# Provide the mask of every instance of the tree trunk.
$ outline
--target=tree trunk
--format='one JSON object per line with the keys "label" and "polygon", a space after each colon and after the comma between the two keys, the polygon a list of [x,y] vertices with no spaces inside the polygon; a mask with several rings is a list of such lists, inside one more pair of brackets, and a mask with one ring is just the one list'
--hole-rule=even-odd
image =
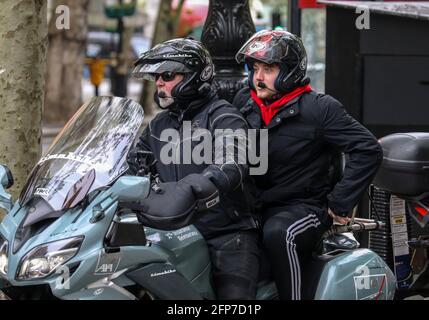
{"label": "tree trunk", "polygon": [[[49,44],[47,64],[45,104],[45,108],[43,117],[44,123],[49,124],[62,125],[67,122],[80,106],[82,103],[82,91],[81,84],[86,47],[86,41],[88,25],[87,20],[87,16],[89,0],[55,0],[53,4],[53,10],[49,26]],[[56,25],[60,15],[55,12],[58,5],[66,5],[70,10],[70,29],[58,29]]]}
{"label": "tree trunk", "polygon": [[45,0],[18,0],[12,1],[0,0],[0,126],[1,130],[0,141],[0,163],[5,164],[10,168],[15,179],[15,185],[11,190],[12,196],[16,198],[33,166],[39,158],[41,153],[41,126],[45,84],[44,79],[47,45],[47,13]]}

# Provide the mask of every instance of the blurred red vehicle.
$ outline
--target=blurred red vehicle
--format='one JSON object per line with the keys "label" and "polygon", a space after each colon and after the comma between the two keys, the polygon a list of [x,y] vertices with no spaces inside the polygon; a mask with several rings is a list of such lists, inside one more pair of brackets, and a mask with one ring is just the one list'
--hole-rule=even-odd
{"label": "blurred red vehicle", "polygon": [[[184,37],[190,35],[196,37],[194,38],[200,39],[202,30],[207,16],[208,11],[209,1],[207,0],[185,0],[182,9],[176,34],[177,37]],[[179,2],[179,0],[174,0],[172,4],[173,10],[176,10]]]}

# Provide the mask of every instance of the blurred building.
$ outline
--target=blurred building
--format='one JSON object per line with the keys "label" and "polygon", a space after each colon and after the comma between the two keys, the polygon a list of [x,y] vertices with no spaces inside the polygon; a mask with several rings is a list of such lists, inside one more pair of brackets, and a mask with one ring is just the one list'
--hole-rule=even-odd
{"label": "blurred building", "polygon": [[[429,15],[429,2],[373,2],[351,1],[322,1],[328,4],[327,15],[327,58],[326,91],[342,101],[350,113],[372,131],[378,138],[395,132],[428,131],[429,125],[429,112],[427,106],[429,99]],[[369,9],[369,28],[357,28],[356,20],[359,15],[355,10],[360,7]]]}

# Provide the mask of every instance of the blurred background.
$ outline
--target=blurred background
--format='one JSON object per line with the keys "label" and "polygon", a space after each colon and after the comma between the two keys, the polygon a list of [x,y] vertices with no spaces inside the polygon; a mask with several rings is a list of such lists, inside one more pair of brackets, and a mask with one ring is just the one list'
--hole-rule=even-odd
{"label": "blurred background", "polygon": [[[190,36],[202,40],[212,54],[216,69],[214,85],[220,96],[231,101],[235,92],[245,84],[245,70],[234,62],[234,55],[244,42],[257,30],[281,28],[301,36],[308,54],[308,73],[314,90],[331,95],[343,103],[348,112],[364,125],[378,138],[397,132],[429,132],[429,1],[423,1],[253,0],[9,0],[3,2],[0,15],[0,164],[5,164],[11,169],[16,183],[10,190],[15,200],[33,167],[47,151],[54,138],[83,103],[98,95],[112,95],[131,98],[140,103],[145,111],[146,125],[159,110],[153,102],[154,84],[147,81],[138,81],[130,77],[134,62],[140,54],[159,43],[172,38]],[[411,277],[411,252],[406,248],[406,254],[398,255],[394,252],[399,246],[391,235],[395,229],[388,229],[360,240],[362,246],[374,249],[398,275],[398,287],[408,288]],[[373,186],[371,191],[375,206],[370,206],[366,195],[357,208],[357,217],[374,217],[374,208],[378,207],[383,220],[389,227],[391,218],[390,194]],[[397,235],[401,239],[424,236],[429,238],[429,226],[418,228],[408,218]],[[429,270],[426,256],[424,269]],[[404,270],[395,270],[400,264]]]}
{"label": "blurred background", "polygon": [[[93,0],[89,1],[75,0],[48,0],[49,45],[48,50],[45,108],[43,120],[43,153],[46,151],[53,138],[81,104],[96,94],[107,95],[127,96],[141,102],[145,109],[148,122],[157,109],[152,100],[153,91],[143,86],[150,87],[150,83],[144,83],[131,78],[132,65],[139,55],[155,44],[174,37],[192,36],[197,39],[201,39],[202,30],[207,17],[209,5],[209,0],[151,0],[123,1],[123,5],[128,6],[128,11],[122,13],[115,9],[119,1]],[[325,24],[326,14],[324,6],[317,5],[315,1],[307,1],[304,5],[301,18],[303,40],[307,49],[309,60],[308,70],[314,88],[324,93],[325,47]],[[288,30],[288,1],[274,0],[249,0],[251,14],[256,30],[279,27]],[[54,12],[59,4],[64,4],[70,7],[73,25],[70,30],[59,31],[54,26],[58,15]],[[80,41],[82,51],[76,50],[76,45]],[[58,81],[60,73],[63,81]]]}
{"label": "blurred background", "polygon": [[[159,110],[153,101],[154,83],[132,79],[133,62],[144,52],[158,43],[177,37],[191,36],[202,41],[211,53],[216,67],[214,86],[221,97],[231,101],[234,95],[244,84],[246,77],[245,69],[235,63],[234,55],[241,46],[256,30],[281,28],[301,36],[308,54],[308,73],[314,90],[332,95],[343,103],[348,111],[372,131],[378,138],[397,131],[428,131],[429,69],[429,1],[401,1],[255,0],[20,0],[5,2],[0,13],[0,119],[3,126],[0,137],[0,162],[8,164],[18,179],[13,194],[19,190],[34,165],[47,151],[54,138],[83,103],[98,95],[111,95],[131,98],[140,103],[145,111],[145,123],[149,122]],[[368,23],[368,28],[358,28],[358,21]]]}

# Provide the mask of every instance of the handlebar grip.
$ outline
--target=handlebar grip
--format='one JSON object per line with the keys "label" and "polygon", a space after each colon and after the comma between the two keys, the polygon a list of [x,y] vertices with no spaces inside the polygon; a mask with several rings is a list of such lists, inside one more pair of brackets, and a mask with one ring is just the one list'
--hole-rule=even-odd
{"label": "handlebar grip", "polygon": [[414,248],[429,248],[429,240],[416,239],[412,239],[407,242],[409,247]]}
{"label": "handlebar grip", "polygon": [[330,235],[334,234],[350,232],[358,232],[376,230],[380,228],[383,228],[387,225],[383,222],[369,219],[355,218],[353,222],[353,224],[345,225],[333,225],[328,231],[327,230],[323,236],[324,238]]}

